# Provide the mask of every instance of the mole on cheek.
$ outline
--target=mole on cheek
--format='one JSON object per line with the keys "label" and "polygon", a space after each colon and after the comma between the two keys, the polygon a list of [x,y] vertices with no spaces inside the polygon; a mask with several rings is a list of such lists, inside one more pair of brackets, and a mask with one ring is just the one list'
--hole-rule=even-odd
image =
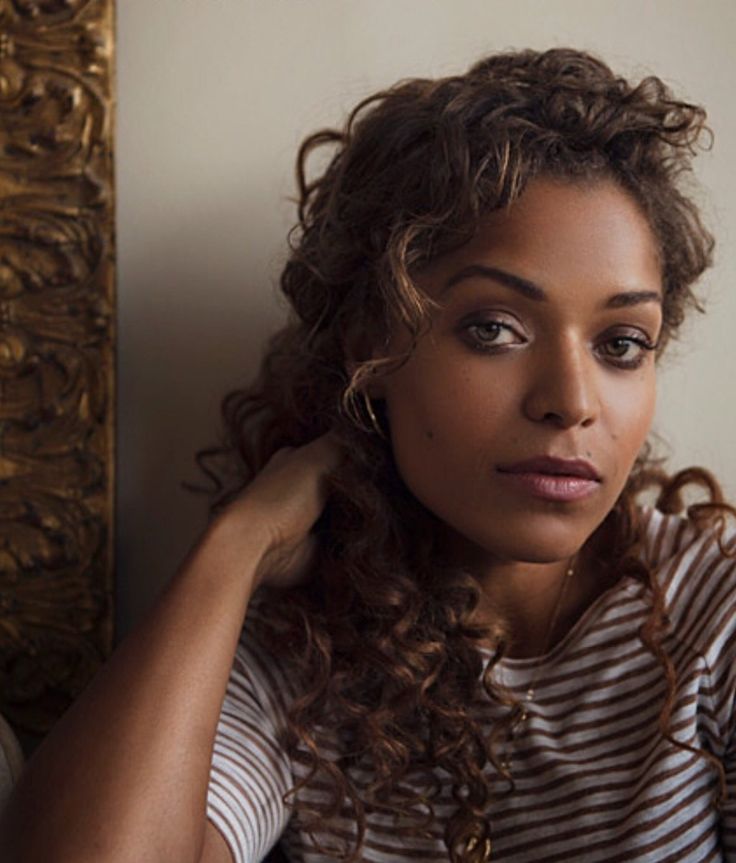
{"label": "mole on cheek", "polygon": [[427,429],[425,432],[427,438],[431,440],[434,439],[434,434],[431,430]]}

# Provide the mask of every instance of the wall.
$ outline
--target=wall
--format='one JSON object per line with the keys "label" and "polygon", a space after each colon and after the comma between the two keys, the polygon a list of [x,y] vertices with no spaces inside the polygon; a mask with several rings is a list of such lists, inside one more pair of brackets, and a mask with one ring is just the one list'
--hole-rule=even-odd
{"label": "wall", "polygon": [[404,76],[452,74],[493,49],[571,45],[598,52],[619,71],[636,75],[652,71],[674,85],[679,94],[708,107],[717,146],[697,160],[707,217],[719,240],[717,265],[702,283],[710,314],[695,321],[663,367],[656,429],[666,433],[672,468],[698,462],[716,471],[736,498],[736,454],[730,442],[736,423],[732,329],[736,318],[736,252],[736,114],[731,97],[736,74],[736,4],[726,0],[697,4],[687,0],[517,0],[513,4],[474,0],[118,0],[118,119],[117,152],[119,275],[118,623],[120,635],[138,618],[173,572],[205,521],[205,502],[182,489],[180,481],[198,479],[192,453],[213,439],[221,395],[250,377],[266,335],[278,325],[282,312],[273,289],[284,255],[284,237],[294,218],[292,195],[293,161],[298,142],[314,128],[338,122],[359,98]]}

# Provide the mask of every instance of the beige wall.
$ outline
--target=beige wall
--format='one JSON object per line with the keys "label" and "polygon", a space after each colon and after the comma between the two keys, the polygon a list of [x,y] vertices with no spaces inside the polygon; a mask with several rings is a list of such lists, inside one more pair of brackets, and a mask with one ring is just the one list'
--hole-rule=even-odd
{"label": "beige wall", "polygon": [[719,238],[718,264],[702,285],[709,298],[709,316],[697,320],[663,368],[657,427],[669,442],[672,468],[698,462],[716,471],[736,498],[736,455],[730,443],[736,423],[734,327],[736,323],[736,111],[732,97],[736,79],[736,4],[731,0],[518,0],[512,3],[489,0],[118,0],[119,100],[117,156],[119,264],[118,614],[121,634],[136,620],[175,568],[204,522],[204,503],[181,489],[180,480],[197,478],[192,452],[212,439],[221,394],[250,376],[266,334],[277,326],[281,313],[272,289],[284,254],[284,236],[295,215],[290,204],[295,148],[302,137],[317,126],[337,122],[360,97],[401,77],[453,73],[492,49],[570,45],[597,51],[622,73],[658,73],[686,97],[707,105],[717,140],[713,151],[700,157],[698,174],[707,194],[706,213]]}

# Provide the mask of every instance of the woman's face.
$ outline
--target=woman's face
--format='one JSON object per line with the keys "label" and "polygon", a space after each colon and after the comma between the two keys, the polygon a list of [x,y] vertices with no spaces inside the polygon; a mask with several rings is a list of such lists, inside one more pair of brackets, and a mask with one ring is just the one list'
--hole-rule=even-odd
{"label": "woman's face", "polygon": [[[442,306],[406,364],[371,387],[371,394],[385,399],[394,456],[402,478],[416,497],[448,526],[450,536],[480,553],[486,561],[554,562],[570,556],[584,544],[614,505],[649,431],[655,404],[654,347],[661,329],[661,270],[654,235],[634,200],[610,180],[584,185],[544,179],[533,180],[515,204],[486,218],[469,244],[435,261],[417,278],[421,287]],[[393,333],[390,349],[402,348],[409,342],[406,331]],[[540,462],[524,465],[530,459],[579,460],[587,465]]]}

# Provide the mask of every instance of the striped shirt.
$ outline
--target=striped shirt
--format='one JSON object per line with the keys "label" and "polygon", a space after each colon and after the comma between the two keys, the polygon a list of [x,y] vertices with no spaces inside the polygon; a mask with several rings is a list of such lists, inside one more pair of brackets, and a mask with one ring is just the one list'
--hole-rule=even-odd
{"label": "striped shirt", "polygon": [[[724,766],[730,795],[718,812],[712,804],[718,771],[704,758],[665,740],[657,727],[666,687],[662,667],[641,642],[637,631],[650,612],[646,588],[632,577],[624,577],[588,608],[564,639],[543,658],[502,660],[497,667],[498,680],[522,698],[533,682],[535,692],[525,720],[506,752],[515,784],[514,792],[497,797],[489,813],[494,861],[653,861],[657,863],[736,862],[736,745],[733,702],[736,691],[736,561],[723,555],[712,531],[698,532],[689,520],[645,508],[646,536],[643,553],[664,590],[672,629],[664,644],[677,673],[676,699],[670,727],[675,739],[712,752]],[[302,834],[281,798],[300,775],[276,740],[293,685],[263,646],[257,645],[247,621],[235,658],[216,736],[208,795],[207,815],[223,835],[236,863],[261,860],[279,839],[290,860],[311,863],[330,859],[316,852],[308,835]],[[389,815],[368,813],[363,860],[378,863],[401,861],[447,861],[448,853],[442,840],[444,820],[454,811],[449,783],[444,783],[432,839],[397,836]],[[335,838],[354,835],[354,825],[345,820],[331,825],[324,842],[335,846]],[[321,799],[318,787],[304,790],[305,799]],[[499,708],[486,699],[487,717]]]}

